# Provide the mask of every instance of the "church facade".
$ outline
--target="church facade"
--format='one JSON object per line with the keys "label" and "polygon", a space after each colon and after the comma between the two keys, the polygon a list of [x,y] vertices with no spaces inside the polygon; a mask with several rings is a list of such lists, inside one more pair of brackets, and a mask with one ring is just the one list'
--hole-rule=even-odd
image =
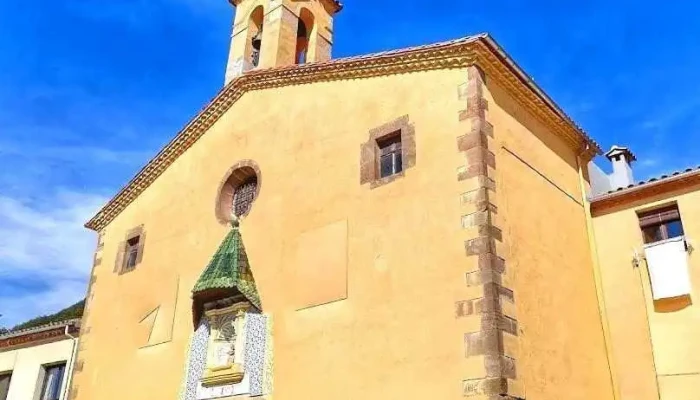
{"label": "church facade", "polygon": [[344,59],[331,59],[333,20],[343,6],[334,0],[238,0],[225,88],[85,226],[99,233],[70,395],[70,399],[280,399],[613,399],[615,390],[590,241],[587,164],[601,149],[507,55],[489,35],[479,35],[437,44]]}

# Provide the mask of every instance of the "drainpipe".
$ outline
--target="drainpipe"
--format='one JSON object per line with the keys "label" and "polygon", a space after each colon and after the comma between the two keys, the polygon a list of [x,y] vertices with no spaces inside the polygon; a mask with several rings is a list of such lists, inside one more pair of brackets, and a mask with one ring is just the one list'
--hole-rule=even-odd
{"label": "drainpipe", "polygon": [[586,153],[590,151],[590,145],[586,143],[582,151],[577,157],[577,162],[582,203],[585,215],[587,233],[593,264],[593,271],[600,316],[603,333],[603,337],[606,350],[606,357],[610,374],[611,383],[613,388],[613,396],[616,400],[621,398],[618,385],[617,372],[613,365],[613,357],[610,336],[610,330],[602,285],[602,280],[597,247],[592,221],[590,203],[586,195],[586,186],[583,169],[585,167],[582,156]]}
{"label": "drainpipe", "polygon": [[78,337],[74,336],[70,334],[69,328],[71,324],[66,325],[64,335],[70,337],[73,343],[71,354],[70,366],[66,368],[67,375],[67,379],[63,393],[60,399],[67,400],[68,393],[70,389],[70,385],[72,384],[73,370],[75,364],[77,349]]}

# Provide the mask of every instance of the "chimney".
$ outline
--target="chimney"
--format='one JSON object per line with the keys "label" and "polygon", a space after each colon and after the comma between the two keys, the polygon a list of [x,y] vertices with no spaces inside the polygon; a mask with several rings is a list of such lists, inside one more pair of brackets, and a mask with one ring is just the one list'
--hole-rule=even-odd
{"label": "chimney", "polygon": [[636,161],[636,157],[634,155],[628,148],[614,145],[604,156],[611,161],[613,168],[613,172],[610,176],[611,185],[613,189],[621,188],[625,188],[635,183],[631,167],[632,162]]}

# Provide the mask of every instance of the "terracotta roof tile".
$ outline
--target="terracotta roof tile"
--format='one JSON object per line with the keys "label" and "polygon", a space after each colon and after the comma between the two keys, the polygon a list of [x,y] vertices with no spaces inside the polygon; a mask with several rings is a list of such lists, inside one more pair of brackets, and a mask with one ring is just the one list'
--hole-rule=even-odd
{"label": "terracotta roof tile", "polygon": [[81,319],[77,318],[61,321],[53,322],[39,326],[16,330],[10,331],[7,333],[0,335],[0,339],[4,339],[40,332],[45,330],[54,329],[58,327],[74,325],[79,326]]}
{"label": "terracotta roof tile", "polygon": [[607,194],[618,193],[630,189],[635,188],[652,183],[659,182],[663,181],[670,178],[679,177],[686,174],[691,175],[691,174],[700,173],[700,166],[689,168],[684,170],[671,172],[670,174],[663,174],[659,176],[650,178],[646,180],[640,181],[636,183],[623,188],[618,188],[614,190],[608,191]]}

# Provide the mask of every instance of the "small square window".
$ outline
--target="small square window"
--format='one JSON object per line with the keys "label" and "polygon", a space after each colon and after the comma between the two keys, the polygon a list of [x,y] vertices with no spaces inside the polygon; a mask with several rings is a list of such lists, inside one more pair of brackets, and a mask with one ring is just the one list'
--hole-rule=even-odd
{"label": "small square window", "polygon": [[41,394],[38,400],[60,400],[61,389],[65,372],[66,363],[55,365],[43,367],[44,376],[42,381]]}
{"label": "small square window", "polygon": [[134,271],[138,265],[142,262],[145,242],[145,232],[142,225],[128,231],[123,242],[120,243],[117,256],[115,260],[114,272],[120,274]]}
{"label": "small square window", "polygon": [[379,171],[379,177],[383,178],[400,173],[403,169],[402,154],[402,145],[400,131],[399,131],[377,141],[377,143],[379,150],[379,163],[378,167]]}
{"label": "small square window", "polygon": [[645,245],[665,240],[684,236],[684,231],[678,207],[674,205],[655,210],[642,213],[638,215]]}
{"label": "small square window", "polygon": [[405,172],[416,166],[416,133],[413,124],[408,123],[410,118],[406,115],[397,119],[374,128],[370,130],[368,140],[360,145],[360,185],[369,184],[369,189],[374,189],[391,183],[404,176]]}
{"label": "small square window", "polygon": [[126,249],[126,253],[124,269],[129,270],[135,268],[138,260],[138,256],[140,240],[140,236],[136,236],[127,240]]}

